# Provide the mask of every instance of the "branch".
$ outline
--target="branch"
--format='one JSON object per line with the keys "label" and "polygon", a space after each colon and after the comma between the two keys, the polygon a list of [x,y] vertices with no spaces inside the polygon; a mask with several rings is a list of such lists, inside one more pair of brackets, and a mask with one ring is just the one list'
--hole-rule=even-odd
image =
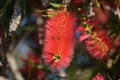
{"label": "branch", "polygon": [[[16,47],[17,43],[13,40],[9,47],[9,49],[7,53],[6,54],[7,60],[10,68],[15,78],[15,80],[24,80],[24,79],[18,69],[18,67],[16,63],[16,60],[13,54],[12,54],[14,51]],[[30,33],[31,32],[27,32],[22,36],[21,40],[22,39],[29,35]]]}
{"label": "branch", "polygon": [[7,57],[9,65],[14,75],[16,80],[24,80],[21,74],[18,70],[18,68],[16,64],[15,59],[12,54],[8,53],[7,53],[6,57]]}

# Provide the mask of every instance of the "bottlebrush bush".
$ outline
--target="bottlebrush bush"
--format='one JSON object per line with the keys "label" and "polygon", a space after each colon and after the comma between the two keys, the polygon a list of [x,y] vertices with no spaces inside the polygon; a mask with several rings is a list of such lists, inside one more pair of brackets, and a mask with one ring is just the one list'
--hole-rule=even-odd
{"label": "bottlebrush bush", "polygon": [[[54,80],[59,79],[64,80],[62,79],[69,80],[118,80],[120,77],[120,69],[119,71],[120,63],[119,65],[120,57],[120,4],[120,0],[110,0],[112,1],[106,0],[26,0],[4,0],[6,1],[1,0],[0,3],[0,52],[5,54],[0,55],[0,59],[2,66],[2,68],[0,64],[0,71],[4,69],[3,67],[7,68],[4,70],[10,69],[8,71],[14,74],[14,72],[10,65],[9,60],[7,54],[18,53],[23,53],[28,54],[28,59],[20,58],[24,64],[19,70],[23,77],[28,80]],[[31,52],[36,54],[29,54],[25,52],[27,48],[22,49],[20,42],[27,42],[23,45],[29,45]],[[11,21],[14,23],[19,22],[16,27],[15,31],[10,31],[12,25],[17,25],[15,24],[10,25]],[[16,21],[16,17],[20,17],[21,19]],[[15,8],[14,5],[19,5],[19,8]],[[14,50],[20,48],[21,52]],[[6,76],[8,75],[3,75],[1,71],[0,76]],[[11,18],[14,13],[14,19]],[[9,64],[10,68],[8,68]],[[19,13],[20,10],[20,15]]]}

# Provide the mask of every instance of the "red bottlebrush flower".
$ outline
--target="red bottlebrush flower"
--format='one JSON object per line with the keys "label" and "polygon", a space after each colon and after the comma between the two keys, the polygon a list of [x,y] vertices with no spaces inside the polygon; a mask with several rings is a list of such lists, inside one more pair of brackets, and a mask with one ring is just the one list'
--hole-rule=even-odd
{"label": "red bottlebrush flower", "polygon": [[38,67],[40,65],[40,61],[34,54],[30,53],[29,52],[28,57],[27,59],[22,59],[25,64],[24,65],[21,69],[18,70],[22,73],[23,77],[27,78],[29,80],[44,80],[45,78],[45,73],[42,69]]}
{"label": "red bottlebrush flower", "polygon": [[39,64],[41,63],[39,59],[34,55],[36,54],[30,53],[29,52],[27,56],[29,57],[26,59],[21,58],[22,60],[25,64],[25,66],[19,70],[22,72],[22,71],[25,72],[23,71],[27,72],[31,69],[30,68],[34,67]]}
{"label": "red bottlebrush flower", "polygon": [[25,64],[24,67],[20,68],[19,70],[23,75],[27,75],[30,69],[30,65],[29,64]]}
{"label": "red bottlebrush flower", "polygon": [[93,33],[97,36],[91,38],[93,38],[93,39],[85,41],[85,44],[88,51],[90,55],[98,60],[107,59],[108,59],[108,53],[107,55],[108,52],[111,48],[110,42],[108,37],[106,36],[108,35],[102,34],[100,33],[103,31],[100,31],[96,33],[95,32]]}
{"label": "red bottlebrush flower", "polygon": [[24,73],[24,72],[27,73],[30,69],[35,67],[41,63],[39,59],[33,54],[32,53],[28,53],[27,57],[28,55],[28,58],[26,59],[21,58],[24,63],[25,64],[23,68],[20,69],[20,71]]}
{"label": "red bottlebrush flower", "polygon": [[28,61],[29,61],[34,64],[39,64],[40,62],[40,61],[34,54],[30,53],[28,55]]}
{"label": "red bottlebrush flower", "polygon": [[86,48],[91,56],[97,59],[98,60],[108,60],[108,54],[107,54],[110,49],[111,49],[110,38],[108,36],[107,31],[98,29],[92,31],[91,28],[87,28],[81,27],[77,30],[80,31],[81,35],[79,39],[81,42],[84,41]]}
{"label": "red bottlebrush flower", "polygon": [[45,72],[43,70],[39,69],[35,70],[32,74],[31,77],[36,78],[36,80],[45,80]]}
{"label": "red bottlebrush flower", "polygon": [[46,26],[45,41],[43,50],[43,54],[42,56],[46,65],[48,65],[51,69],[55,70],[59,70],[63,68],[67,68],[69,65],[71,61],[73,53],[74,39],[74,32],[75,22],[76,20],[73,14],[64,10],[60,11],[57,11],[55,16],[48,20]]}
{"label": "red bottlebrush flower", "polygon": [[104,80],[106,79],[102,76],[104,75],[101,75],[99,72],[95,77],[94,76],[92,80]]}

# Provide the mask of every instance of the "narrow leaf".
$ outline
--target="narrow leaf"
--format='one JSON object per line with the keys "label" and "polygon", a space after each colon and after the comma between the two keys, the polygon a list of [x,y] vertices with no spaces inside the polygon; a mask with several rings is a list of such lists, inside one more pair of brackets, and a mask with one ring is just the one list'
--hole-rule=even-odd
{"label": "narrow leaf", "polygon": [[52,3],[50,1],[50,5],[56,8],[64,7],[65,5],[64,4],[60,4]]}

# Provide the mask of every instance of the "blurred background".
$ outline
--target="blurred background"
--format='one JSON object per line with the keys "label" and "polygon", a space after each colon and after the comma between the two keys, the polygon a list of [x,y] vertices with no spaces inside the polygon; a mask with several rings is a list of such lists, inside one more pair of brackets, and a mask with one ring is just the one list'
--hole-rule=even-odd
{"label": "blurred background", "polygon": [[[120,71],[119,67],[120,67],[119,61],[120,63],[120,0],[66,0],[0,0],[0,80],[119,80],[120,78]],[[75,41],[74,54],[71,62],[68,68],[60,70],[61,71],[54,71],[44,64],[43,59],[42,57],[45,37],[46,26],[48,19],[52,18],[52,13],[56,12],[58,10],[62,10],[63,8],[67,8],[67,10],[75,14],[76,18],[75,37]],[[99,44],[99,40],[94,44],[87,45],[87,41],[94,41],[97,39],[101,39]],[[86,34],[93,37],[94,33],[99,36],[97,36],[93,39],[90,37],[85,36]],[[97,51],[94,51],[94,49],[89,49],[91,46],[95,45],[95,49],[97,49]],[[100,55],[96,52],[101,51]],[[111,48],[107,49],[106,51],[106,46]],[[85,28],[86,29],[81,29],[81,27]],[[101,47],[96,47],[96,45]],[[102,51],[104,52],[106,53],[102,53]]]}

